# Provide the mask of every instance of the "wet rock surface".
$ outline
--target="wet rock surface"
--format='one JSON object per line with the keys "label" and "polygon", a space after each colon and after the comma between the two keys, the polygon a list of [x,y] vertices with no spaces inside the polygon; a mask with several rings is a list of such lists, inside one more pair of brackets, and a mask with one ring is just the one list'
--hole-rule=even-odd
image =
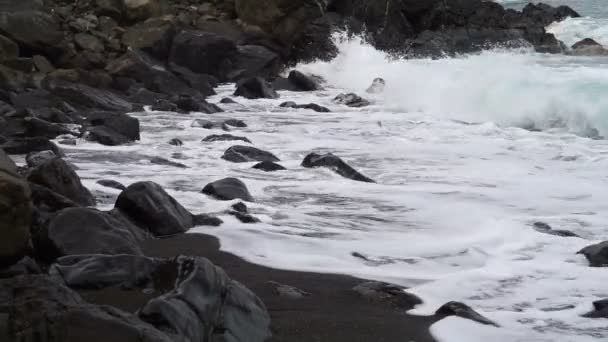
{"label": "wet rock surface", "polygon": [[322,155],[315,153],[311,153],[306,156],[301,165],[306,168],[326,167],[334,171],[343,177],[357,181],[372,183],[375,183],[375,181],[363,175],[348,165],[340,158],[330,153]]}

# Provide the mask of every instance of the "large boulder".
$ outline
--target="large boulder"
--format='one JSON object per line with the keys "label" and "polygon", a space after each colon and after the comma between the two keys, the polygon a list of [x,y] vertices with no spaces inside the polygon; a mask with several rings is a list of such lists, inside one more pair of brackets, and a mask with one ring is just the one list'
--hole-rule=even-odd
{"label": "large boulder", "polygon": [[136,227],[132,227],[108,213],[88,208],[68,208],[57,213],[33,238],[36,245],[36,251],[40,257],[49,260],[62,256],[84,254],[127,254],[138,255],[142,253],[138,244],[139,237],[136,233],[141,233]]}
{"label": "large boulder", "polygon": [[32,214],[32,205],[30,197],[30,189],[26,181],[19,176],[17,172],[16,167],[12,160],[0,149],[0,268],[7,266],[19,260],[26,252],[30,234],[30,226]]}
{"label": "large boulder", "polygon": [[375,181],[363,175],[344,162],[342,159],[330,153],[327,153],[322,155],[315,153],[311,153],[306,156],[302,163],[302,167],[309,168],[326,167],[344,177],[350,179],[363,182],[374,183]]}
{"label": "large boulder", "polygon": [[270,327],[270,318],[262,301],[243,285],[230,279],[222,269],[212,264],[209,260],[202,258],[190,258],[181,256],[176,259],[178,272],[173,290],[159,297],[150,300],[139,312],[140,318],[154,325],[160,330],[168,334],[181,337],[182,341],[202,341],[209,340],[241,342],[262,342],[268,340],[271,336]]}
{"label": "large boulder", "polygon": [[276,156],[269,152],[258,149],[254,147],[241,145],[235,145],[226,150],[223,155],[222,159],[232,162],[237,162],[235,163],[258,161],[260,162],[265,161],[275,162],[280,161]]}
{"label": "large boulder", "polygon": [[17,44],[8,38],[0,34],[0,62],[7,60],[13,60],[19,56],[19,48]]}
{"label": "large boulder", "polygon": [[561,6],[555,7],[542,3],[530,3],[524,7],[522,11],[522,15],[526,18],[531,20],[540,25],[546,26],[554,22],[561,21],[569,17],[576,18],[581,15],[571,8],[567,6]]}
{"label": "large boulder", "polygon": [[94,206],[96,202],[90,191],[83,186],[79,177],[70,165],[60,158],[54,158],[40,165],[32,170],[28,177],[28,181],[46,187],[59,194],[68,198],[78,204],[84,206]]}
{"label": "large boulder", "polygon": [[140,139],[140,127],[139,120],[129,116],[120,112],[102,112],[98,111],[87,113],[86,115],[87,131],[91,134],[91,139],[104,145],[113,146],[119,145],[135,141]]}
{"label": "large boulder", "polygon": [[202,193],[206,194],[220,200],[228,200],[241,199],[246,201],[253,202],[254,200],[247,188],[245,184],[240,180],[236,178],[231,177],[229,178],[225,178],[208,184],[203,188]]}
{"label": "large boulder", "polygon": [[238,50],[234,41],[214,33],[197,31],[181,31],[174,38],[170,56],[169,58],[170,64],[188,68],[193,72],[212,75],[222,81],[228,81],[228,75],[234,68],[237,62]]}
{"label": "large boulder", "polygon": [[136,316],[108,306],[98,306],[87,303],[76,293],[56,279],[43,275],[23,275],[8,279],[0,279],[0,316],[2,320],[0,326],[0,338],[4,341],[46,341],[79,342],[91,340],[100,341],[127,342],[137,341],[154,342],[169,342],[176,341],[148,324],[143,322]]}
{"label": "large boulder", "polygon": [[193,219],[193,215],[180,204],[159,185],[149,181],[147,182],[138,182],[130,185],[119,196],[115,203],[115,207],[134,222],[141,228],[146,230],[156,236],[167,236],[185,232],[194,226]]}
{"label": "large boulder", "polygon": [[39,137],[35,137],[31,138],[15,138],[1,145],[0,146],[6,153],[13,154],[26,154],[30,152],[52,150],[57,156],[63,156],[63,153],[59,147],[54,143],[47,138]]}
{"label": "large boulder", "polygon": [[0,11],[0,32],[19,44],[23,48],[35,51],[51,51],[63,38],[63,34],[60,29],[60,24],[52,15],[41,11],[28,9],[16,10]]}
{"label": "large boulder", "polygon": [[600,44],[594,40],[589,38],[586,38],[576,43],[571,47],[571,51],[568,51],[569,54],[577,56],[603,56],[608,55],[608,49],[605,48]]}
{"label": "large boulder", "polygon": [[126,112],[132,110],[132,106],[130,103],[113,93],[105,90],[93,88],[83,84],[79,84],[53,79],[47,79],[44,86],[54,95],[64,100],[73,106],[85,109],[89,109],[115,111],[122,111]]}
{"label": "large boulder", "polygon": [[237,88],[234,94],[236,96],[241,96],[250,99],[266,98],[273,99],[279,98],[279,94],[275,91],[270,83],[260,77],[253,77],[249,78],[243,79],[236,84]]}
{"label": "large boulder", "polygon": [[254,77],[257,76],[265,78],[273,78],[280,72],[282,65],[279,55],[260,45],[241,45],[237,47],[238,53],[233,70],[229,75],[230,80],[237,81],[244,78]]}

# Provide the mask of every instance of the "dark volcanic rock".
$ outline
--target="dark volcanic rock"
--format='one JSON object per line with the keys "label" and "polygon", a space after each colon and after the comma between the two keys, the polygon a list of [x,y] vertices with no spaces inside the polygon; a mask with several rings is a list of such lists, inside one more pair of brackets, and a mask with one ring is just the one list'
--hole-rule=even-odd
{"label": "dark volcanic rock", "polygon": [[196,127],[208,129],[212,129],[212,128],[216,127],[216,124],[211,121],[202,119],[196,119],[191,123],[191,127]]}
{"label": "dark volcanic rock", "polygon": [[214,216],[212,216],[205,214],[200,214],[198,215],[194,215],[193,218],[193,222],[194,226],[220,226],[223,222],[222,220]]}
{"label": "dark volcanic rock", "polygon": [[40,257],[48,260],[67,255],[92,254],[141,254],[136,233],[140,233],[136,227],[130,227],[110,214],[93,209],[85,208],[68,208],[57,213],[34,237],[37,252]]}
{"label": "dark volcanic rock", "polygon": [[208,114],[211,114],[224,111],[216,105],[201,99],[195,99],[192,97],[187,95],[183,95],[176,98],[174,102],[179,110],[187,113],[192,112],[200,112]]}
{"label": "dark volcanic rock", "polygon": [[171,145],[176,146],[182,146],[183,144],[183,143],[180,139],[176,138],[171,139],[168,143]]}
{"label": "dark volcanic rock", "polygon": [[246,123],[244,121],[236,119],[228,119],[223,122],[225,126],[226,125],[234,127],[243,128],[248,127]]}
{"label": "dark volcanic rock", "polygon": [[364,107],[370,105],[370,102],[357,95],[353,93],[349,93],[347,94],[340,94],[336,96],[333,100],[333,102],[339,104],[343,104],[350,107]]}
{"label": "dark volcanic rock", "polygon": [[160,157],[154,157],[150,159],[151,164],[163,165],[181,168],[187,168],[187,166],[181,163],[176,162]]}
{"label": "dark volcanic rock", "polygon": [[26,181],[19,176],[15,165],[11,159],[0,149],[0,268],[7,266],[17,261],[24,256],[27,249],[30,235],[30,226],[32,214],[32,205],[30,197],[30,189]]}
{"label": "dark volcanic rock", "polygon": [[84,206],[91,206],[95,205],[95,200],[92,194],[82,184],[79,177],[70,165],[60,158],[55,158],[38,166],[31,171],[28,177],[30,182],[44,186],[57,193],[68,198],[78,204]]}
{"label": "dark volcanic rock", "polygon": [[347,164],[340,158],[330,153],[325,154],[321,155],[315,153],[311,153],[306,156],[302,163],[302,166],[307,168],[326,167],[334,171],[343,177],[358,181],[373,183],[375,183],[375,181],[363,175],[351,167]]}
{"label": "dark volcanic rock", "polygon": [[570,231],[566,230],[559,230],[551,229],[553,228],[549,225],[543,222],[535,222],[533,225],[536,230],[543,233],[564,237],[579,237],[578,235]]}
{"label": "dark volcanic rock", "polygon": [[89,126],[88,130],[91,136],[91,139],[104,145],[115,146],[135,141],[140,139],[140,127],[139,120],[119,112],[92,112],[87,114],[87,121]]}
{"label": "dark volcanic rock", "polygon": [[263,161],[253,166],[252,168],[262,170],[268,172],[278,171],[282,170],[286,170],[286,168],[276,163],[269,161]]}
{"label": "dark volcanic rock", "polygon": [[560,21],[565,19],[568,17],[576,18],[581,16],[579,14],[571,8],[567,6],[563,6],[553,7],[549,5],[542,3],[535,4],[530,3],[524,7],[522,11],[523,16],[543,26],[546,26],[554,22]]}
{"label": "dark volcanic rock", "polygon": [[162,60],[166,59],[169,55],[173,38],[176,33],[175,26],[171,21],[161,17],[150,19],[127,28],[125,32],[122,36],[122,40],[123,44],[135,50],[141,50],[153,56]]}
{"label": "dark volcanic rock", "polygon": [[234,94],[236,96],[241,96],[250,99],[266,98],[273,99],[279,98],[279,94],[275,91],[270,83],[260,77],[255,77],[242,80],[237,83],[237,88]]}
{"label": "dark volcanic rock", "polygon": [[313,91],[322,89],[318,81],[311,77],[304,74],[304,73],[294,70],[289,73],[287,80],[294,86],[297,91]]}
{"label": "dark volcanic rock", "polygon": [[595,267],[603,267],[608,266],[608,240],[600,243],[588,246],[576,253],[578,254],[582,254],[586,257],[589,262],[590,266]]}
{"label": "dark volcanic rock", "polygon": [[354,291],[369,299],[370,300],[380,302],[387,302],[395,307],[406,311],[412,309],[418,304],[422,304],[422,300],[415,295],[405,292],[406,288],[391,284],[380,282],[370,281],[372,282],[365,282],[353,288]]}
{"label": "dark volcanic rock", "polygon": [[115,207],[139,226],[157,236],[164,236],[182,233],[186,231],[193,226],[193,221],[192,214],[189,212],[163,189],[158,184],[151,182],[138,182],[131,185],[120,194],[116,202]]}
{"label": "dark volcanic rock", "polygon": [[125,190],[126,188],[124,185],[119,182],[112,180],[100,180],[96,182],[98,183],[97,184],[103,185],[101,186],[112,188],[118,190]]}
{"label": "dark volcanic rock", "polygon": [[491,325],[499,328],[499,325],[481,315],[465,304],[458,302],[451,301],[445,304],[437,310],[435,314],[440,317],[456,316],[467,319],[486,325]]}
{"label": "dark volcanic rock", "polygon": [[220,200],[226,200],[241,199],[246,201],[253,202],[254,200],[248,190],[246,186],[243,182],[236,178],[225,178],[208,184],[203,188],[202,193],[203,193],[216,198]]}
{"label": "dark volcanic rock", "polygon": [[50,14],[35,10],[28,10],[6,11],[0,10],[0,31],[24,48],[36,51],[53,51],[51,48],[59,44],[64,35],[60,30],[59,22]]}
{"label": "dark volcanic rock", "polygon": [[81,206],[68,198],[55,192],[47,187],[33,183],[30,183],[32,201],[39,214],[44,213],[54,213],[60,210],[68,208],[78,207]]}
{"label": "dark volcanic rock", "polygon": [[257,223],[261,222],[261,220],[249,214],[240,212],[238,211],[229,211],[228,214],[229,214],[236,217],[237,219],[243,223]]}
{"label": "dark volcanic rock", "polygon": [[24,118],[23,123],[25,127],[25,135],[31,137],[42,137],[50,139],[53,139],[61,135],[72,134],[73,132],[66,128],[62,125],[53,123],[47,121],[36,117],[31,116]]}
{"label": "dark volcanic rock", "polygon": [[249,146],[235,145],[226,150],[221,158],[233,162],[240,162],[263,161],[267,161],[274,162],[281,161],[271,153]]}
{"label": "dark volcanic rock", "polygon": [[58,258],[51,268],[49,274],[54,277],[63,280],[70,288],[77,289],[101,289],[106,287],[117,286],[124,288],[128,288],[147,287],[153,285],[154,279],[154,274],[158,268],[168,262],[158,259],[149,258],[141,255],[134,255],[75,255]]}
{"label": "dark volcanic rock", "polygon": [[119,111],[126,112],[132,110],[132,105],[128,102],[116,95],[108,91],[93,88],[86,85],[67,82],[59,80],[48,80],[45,87],[56,96],[62,98],[70,104],[77,107],[94,109],[98,110]]}
{"label": "dark volcanic rock", "polygon": [[594,310],[582,315],[583,317],[592,318],[608,318],[608,299],[604,299],[597,301],[593,302],[593,304]]}
{"label": "dark volcanic rock", "polygon": [[77,294],[53,278],[41,275],[26,275],[13,278],[0,280],[0,313],[3,317],[3,327],[11,327],[11,329],[0,329],[0,334],[4,333],[7,338],[2,341],[46,341],[79,342],[92,340],[91,333],[95,332],[93,340],[122,342],[133,341],[160,342],[170,342],[174,340],[133,315],[108,306],[99,306],[88,304]]}
{"label": "dark volcanic rock", "polygon": [[26,156],[26,163],[28,167],[33,168],[38,166],[48,161],[57,157],[53,151],[47,150],[48,151],[32,152],[28,153]]}
{"label": "dark volcanic rock", "polygon": [[280,57],[275,53],[262,46],[256,45],[241,45],[237,47],[238,52],[233,71],[229,74],[230,80],[237,81],[244,78],[254,77],[258,76],[264,78],[271,78],[278,74],[282,66]]}
{"label": "dark volcanic rock", "polygon": [[603,46],[592,39],[586,38],[574,44],[571,51],[568,51],[568,54],[580,56],[601,56],[608,55],[608,49],[605,49]]}
{"label": "dark volcanic rock", "polygon": [[172,335],[183,336],[184,340],[193,341],[202,341],[206,340],[205,336],[214,336],[213,339],[238,342],[262,342],[268,340],[271,335],[269,328],[270,318],[262,302],[250,291],[239,283],[231,280],[224,271],[203,258],[197,258],[177,257],[177,275],[174,290],[149,301],[139,312],[139,316],[144,320],[154,325],[160,330]]}
{"label": "dark volcanic rock", "polygon": [[313,110],[317,112],[331,112],[331,110],[325,107],[313,103],[301,105],[296,104],[295,102],[289,101],[290,102],[285,102],[281,104],[280,103],[280,107],[286,108],[305,109],[309,109]]}
{"label": "dark volcanic rock", "polygon": [[249,143],[251,143],[251,141],[245,137],[236,136],[228,134],[222,134],[220,135],[211,135],[206,137],[201,141],[205,142],[226,141],[241,141]]}
{"label": "dark volcanic rock", "polygon": [[237,102],[230,98],[225,97],[227,98],[222,98],[220,101],[220,103],[225,104],[238,104]]}
{"label": "dark volcanic rock", "polygon": [[190,31],[182,31],[176,35],[174,39],[169,59],[170,63],[187,68],[197,73],[213,75],[221,81],[228,81],[227,76],[235,64],[238,52],[236,44],[231,40],[210,32]]}

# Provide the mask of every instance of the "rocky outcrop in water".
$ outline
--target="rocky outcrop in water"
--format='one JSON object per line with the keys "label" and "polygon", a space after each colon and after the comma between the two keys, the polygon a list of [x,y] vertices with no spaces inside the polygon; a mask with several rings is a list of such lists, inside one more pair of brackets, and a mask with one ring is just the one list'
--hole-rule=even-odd
{"label": "rocky outcrop in water", "polygon": [[371,183],[375,183],[375,181],[363,175],[344,162],[342,159],[330,153],[327,153],[322,155],[315,153],[311,153],[305,157],[301,165],[306,168],[326,167],[344,177],[352,180]]}
{"label": "rocky outcrop in water", "polygon": [[245,201],[251,202],[255,201],[244,183],[240,180],[232,177],[223,179],[210,183],[203,188],[202,193],[209,195],[217,199],[222,200],[226,200],[241,199]]}

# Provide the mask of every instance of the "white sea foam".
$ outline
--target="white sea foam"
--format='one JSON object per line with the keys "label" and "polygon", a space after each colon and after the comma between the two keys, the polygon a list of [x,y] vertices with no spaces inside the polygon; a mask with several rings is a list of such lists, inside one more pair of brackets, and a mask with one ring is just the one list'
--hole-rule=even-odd
{"label": "white sea foam", "polygon": [[569,47],[581,40],[586,38],[590,38],[595,40],[601,44],[608,47],[608,19],[603,19],[587,17],[582,17],[580,18],[568,18],[562,21],[551,24],[547,29],[548,32],[552,33]]}
{"label": "white sea foam", "polygon": [[[227,223],[217,228],[199,227],[192,230],[219,236],[222,248],[257,263],[279,268],[349,274],[407,285],[426,302],[412,312],[428,315],[449,300],[463,301],[500,324],[502,328],[485,327],[460,319],[450,318],[435,325],[432,332],[443,342],[512,341],[588,341],[608,338],[606,322],[582,318],[578,315],[591,309],[591,301],[607,297],[608,270],[588,267],[583,257],[575,254],[582,247],[608,238],[608,177],[608,141],[583,138],[566,131],[576,131],[581,122],[592,125],[606,134],[601,118],[606,116],[608,72],[603,64],[579,59],[497,51],[456,59],[392,61],[368,46],[353,41],[341,43],[341,57],[330,63],[315,63],[298,67],[325,77],[327,89],[313,93],[282,92],[279,100],[237,100],[242,105],[226,105],[226,112],[214,114],[138,113],[143,129],[141,142],[132,146],[109,147],[83,142],[69,151],[70,159],[80,167],[79,173],[108,208],[118,192],[95,185],[96,179],[111,178],[127,184],[140,180],[157,181],[194,213],[217,212]],[[219,159],[229,142],[201,143],[206,135],[222,131],[189,127],[194,118],[212,119],[239,118],[250,125],[231,133],[248,137],[258,147],[275,153],[289,170],[269,173],[251,169],[252,163],[236,164]],[[218,202],[199,193],[207,182],[230,176],[242,178],[257,201],[248,206],[264,223],[245,225],[222,213],[232,202]],[[349,181],[326,169],[304,169],[298,165],[310,151],[332,151],[378,183],[372,184]],[[332,104],[331,99],[342,91],[355,91],[375,101],[369,108],[353,109]],[[512,126],[524,117],[540,124],[555,116],[565,119],[565,129],[535,133]],[[559,228],[572,230],[582,238],[563,238],[537,232],[529,225],[540,220]],[[303,103],[313,102],[332,108],[332,113],[278,108],[282,100]],[[385,94],[363,94],[374,77],[383,77],[387,82]],[[148,156],[171,158],[189,166],[185,169],[150,164]],[[215,102],[234,91],[233,85],[224,85],[210,101]],[[185,142],[180,148],[165,143],[176,136]],[[352,256],[353,251],[366,256],[368,261]],[[453,119],[478,123],[467,124]]]}

